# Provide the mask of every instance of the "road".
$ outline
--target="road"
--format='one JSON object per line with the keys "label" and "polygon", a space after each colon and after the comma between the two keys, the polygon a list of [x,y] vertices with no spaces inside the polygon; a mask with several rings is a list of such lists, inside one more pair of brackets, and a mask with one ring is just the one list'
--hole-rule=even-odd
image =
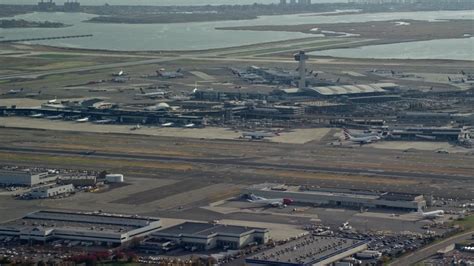
{"label": "road", "polygon": [[403,266],[412,265],[424,259],[436,254],[437,251],[446,247],[452,244],[466,240],[471,238],[474,230],[467,231],[468,232],[448,238],[442,241],[426,247],[410,254],[406,256],[404,256],[389,264],[391,266]]}
{"label": "road", "polygon": [[466,181],[473,180],[471,176],[456,175],[438,174],[422,172],[403,172],[387,171],[383,169],[366,169],[334,167],[318,165],[307,166],[307,165],[269,163],[255,161],[259,158],[191,158],[153,155],[145,154],[132,154],[104,152],[89,152],[82,150],[61,150],[38,148],[26,148],[10,147],[2,146],[0,150],[20,153],[39,154],[75,156],[82,156],[86,155],[92,158],[119,159],[132,160],[158,161],[165,162],[180,162],[229,166],[240,166],[246,169],[261,169],[284,170],[289,170],[332,173],[338,174],[367,175],[378,177],[394,177],[411,179],[416,178],[426,178],[448,180],[461,180]]}

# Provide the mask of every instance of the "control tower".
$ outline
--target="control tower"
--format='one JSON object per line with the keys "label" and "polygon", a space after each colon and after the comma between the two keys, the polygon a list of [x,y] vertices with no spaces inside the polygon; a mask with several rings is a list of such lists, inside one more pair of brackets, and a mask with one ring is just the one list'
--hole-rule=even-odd
{"label": "control tower", "polygon": [[298,51],[300,52],[294,55],[295,61],[298,61],[299,63],[298,69],[299,71],[299,77],[298,88],[301,89],[307,88],[306,87],[306,60],[310,59],[309,58],[309,56],[305,54],[305,51]]}

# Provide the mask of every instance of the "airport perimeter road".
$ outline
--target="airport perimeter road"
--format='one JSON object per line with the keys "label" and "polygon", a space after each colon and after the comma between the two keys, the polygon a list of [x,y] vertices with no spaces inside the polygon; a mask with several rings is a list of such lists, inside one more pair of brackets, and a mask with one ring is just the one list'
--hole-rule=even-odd
{"label": "airport perimeter road", "polygon": [[422,178],[450,180],[472,180],[472,176],[438,174],[419,172],[404,172],[386,171],[382,169],[367,169],[363,170],[356,168],[333,167],[320,165],[313,165],[283,164],[260,162],[253,161],[256,158],[196,158],[178,157],[141,154],[112,153],[108,152],[93,152],[89,153],[83,150],[62,150],[38,148],[12,147],[8,147],[2,146],[0,150],[20,153],[41,154],[76,156],[87,156],[93,158],[116,159],[153,161],[172,162],[182,162],[200,164],[238,166],[247,168],[260,169],[287,170],[298,170],[341,174],[368,175],[378,177]]}
{"label": "airport perimeter road", "polygon": [[437,251],[446,247],[452,244],[466,240],[470,238],[474,232],[474,230],[467,231],[468,232],[448,238],[442,241],[426,247],[410,254],[406,256],[404,256],[389,264],[391,266],[403,266],[412,265],[424,259],[436,254]]}

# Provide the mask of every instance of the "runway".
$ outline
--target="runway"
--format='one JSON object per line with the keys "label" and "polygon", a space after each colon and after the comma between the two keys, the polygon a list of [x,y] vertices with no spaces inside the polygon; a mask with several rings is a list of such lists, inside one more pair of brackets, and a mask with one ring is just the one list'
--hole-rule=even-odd
{"label": "runway", "polygon": [[288,165],[256,162],[256,157],[251,158],[249,157],[244,158],[240,157],[230,158],[191,158],[153,155],[116,153],[79,150],[62,150],[35,148],[0,147],[0,151],[6,151],[19,153],[55,155],[76,156],[86,156],[92,158],[117,159],[166,162],[174,162],[228,166],[238,166],[244,169],[261,169],[284,170],[306,171],[350,175],[367,175],[375,177],[407,178],[410,179],[416,178],[467,181],[471,181],[474,177],[463,175],[454,175],[438,174],[419,172],[410,172],[388,171],[381,169],[367,169],[363,170],[355,168],[327,167],[325,166],[310,166],[294,164],[286,164]]}

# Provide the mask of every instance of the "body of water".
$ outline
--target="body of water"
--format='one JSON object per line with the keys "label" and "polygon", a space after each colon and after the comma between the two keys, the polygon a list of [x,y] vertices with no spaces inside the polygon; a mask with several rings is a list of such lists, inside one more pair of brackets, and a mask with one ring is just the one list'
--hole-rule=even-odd
{"label": "body of water", "polygon": [[14,18],[35,21],[53,21],[73,25],[66,28],[45,29],[37,28],[11,29],[0,29],[0,36],[9,39],[37,38],[49,36],[92,34],[95,36],[88,38],[70,39],[43,41],[34,42],[41,44],[65,47],[95,49],[124,50],[193,50],[228,47],[314,36],[309,34],[286,32],[227,31],[214,29],[218,27],[260,25],[289,25],[313,23],[337,23],[413,19],[423,20],[450,19],[473,19],[472,11],[436,11],[434,12],[405,12],[319,16],[313,16],[306,14],[271,16],[263,16],[253,20],[162,24],[107,24],[82,22],[95,16],[90,14],[76,13],[34,13],[15,16]]}
{"label": "body of water", "polygon": [[328,56],[350,58],[365,58],[388,59],[445,59],[468,60],[474,60],[474,38],[465,38],[463,39],[452,39],[436,40],[412,42],[391,44],[366,46],[357,48],[328,50],[309,53],[309,54],[318,56]]}

